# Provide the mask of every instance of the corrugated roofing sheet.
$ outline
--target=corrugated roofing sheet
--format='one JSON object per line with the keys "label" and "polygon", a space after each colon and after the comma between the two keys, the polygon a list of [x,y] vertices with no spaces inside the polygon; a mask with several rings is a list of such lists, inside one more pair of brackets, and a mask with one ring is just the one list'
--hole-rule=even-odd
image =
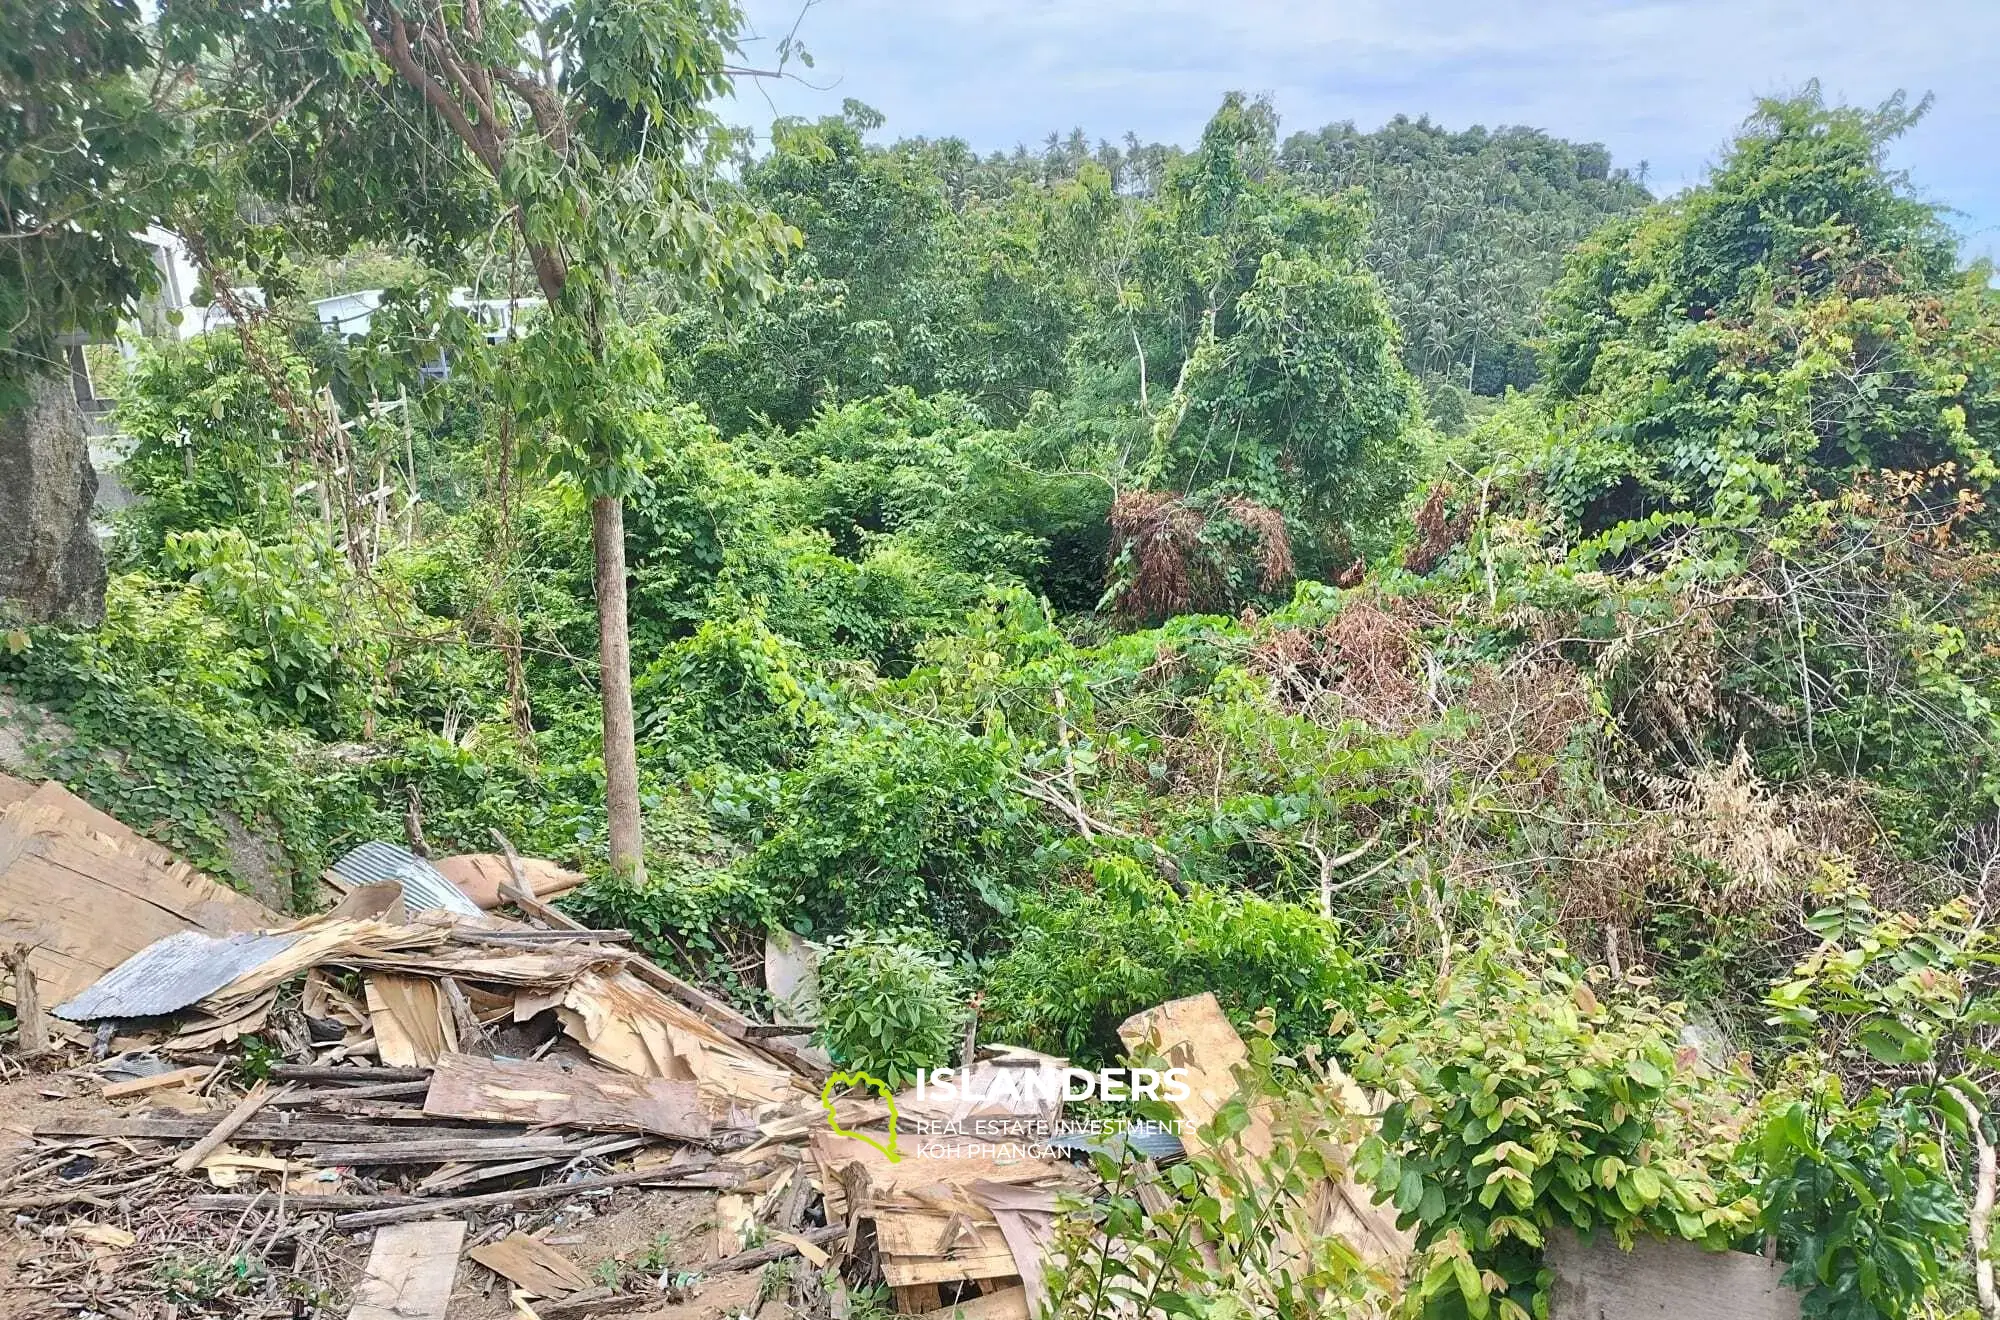
{"label": "corrugated roofing sheet", "polygon": [[382,841],[369,841],[360,845],[332,864],[330,870],[357,885],[395,880],[402,884],[407,909],[413,913],[431,910],[442,910],[473,917],[481,916],[481,909],[435,867],[402,847]]}
{"label": "corrugated roofing sheet", "polygon": [[58,1017],[72,1021],[155,1016],[175,1012],[228,985],[239,976],[264,964],[304,937],[299,933],[240,933],[217,937],[198,931],[183,931],[156,941],[120,964],[68,1001],[51,1010]]}

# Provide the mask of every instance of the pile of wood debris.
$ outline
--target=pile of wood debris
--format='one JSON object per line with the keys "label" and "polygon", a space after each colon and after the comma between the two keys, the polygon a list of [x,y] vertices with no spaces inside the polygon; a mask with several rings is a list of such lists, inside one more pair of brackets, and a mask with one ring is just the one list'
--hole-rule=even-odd
{"label": "pile of wood debris", "polygon": [[[16,940],[10,991],[39,1082],[62,1081],[81,1101],[29,1124],[12,1155],[0,1146],[0,1207],[14,1217],[14,1273],[0,1316],[346,1316],[358,1320],[466,1320],[475,1317],[847,1315],[855,1288],[883,1287],[898,1312],[1026,1320],[1042,1299],[1042,1262],[1063,1189],[1092,1194],[1084,1168],[1023,1144],[895,1141],[886,1096],[844,1089],[796,1027],[765,1025],[635,953],[626,932],[584,929],[537,894],[542,878],[508,851],[483,865],[493,901],[517,912],[412,910],[398,880],[348,884],[330,913],[289,922],[205,878],[56,786],[0,781],[0,936]],[[1242,1045],[1209,995],[1163,1007],[1127,1026],[1198,1074],[1186,1117],[1204,1121],[1231,1092]],[[694,1227],[635,1269],[589,1272],[590,1225],[636,1197],[701,1197]],[[1017,1099],[947,1106],[903,1094],[892,1109],[904,1128],[996,1118],[1048,1126],[1058,1114],[1060,1087],[996,1088]],[[994,1046],[970,1070],[1062,1070],[1065,1060]],[[1363,1232],[1381,1227],[1357,1201]]]}

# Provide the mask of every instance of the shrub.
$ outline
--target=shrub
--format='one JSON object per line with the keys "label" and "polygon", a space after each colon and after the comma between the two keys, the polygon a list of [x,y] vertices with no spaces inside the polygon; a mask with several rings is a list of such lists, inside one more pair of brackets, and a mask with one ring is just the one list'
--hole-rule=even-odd
{"label": "shrub", "polygon": [[1584,1233],[1608,1228],[1624,1246],[1646,1231],[1725,1248],[1753,1222],[1754,1206],[1726,1190],[1725,1172],[1736,1145],[1730,1112],[1739,1107],[1727,1087],[1705,1076],[1694,1051],[1679,1048],[1680,1012],[1640,992],[1601,999],[1587,981],[1569,974],[1561,949],[1529,953],[1507,935],[1491,933],[1472,949],[1454,949],[1438,982],[1393,1008],[1377,1002],[1371,1031],[1355,1031],[1343,1043],[1358,1079],[1390,1095],[1380,1126],[1357,1150],[1356,1169],[1392,1200],[1404,1227],[1415,1225],[1428,1268],[1414,1294],[1428,1313],[1486,1315],[1522,1320],[1545,1306],[1548,1278],[1539,1260],[1546,1231],[1562,1223]]}
{"label": "shrub", "polygon": [[964,988],[958,976],[933,953],[894,934],[872,932],[832,939],[825,947],[819,968],[819,997],[823,1024],[817,1037],[838,1063],[863,1070],[894,1089],[914,1082],[918,1068],[942,1066],[955,1056],[966,1014]]}
{"label": "shrub", "polygon": [[1248,1028],[1260,1008],[1275,1010],[1280,1046],[1296,1051],[1325,1033],[1335,1006],[1358,1006],[1365,981],[1334,923],[1299,905],[1194,884],[1184,899],[1128,858],[1102,858],[1093,863],[1093,889],[1067,889],[1028,905],[1015,943],[986,977],[983,1034],[1071,1056],[1085,1066],[1110,1062],[1123,1052],[1116,1029],[1125,1018],[1165,1000],[1212,991],[1238,1026]]}
{"label": "shrub", "polygon": [[748,873],[768,888],[797,929],[816,935],[857,927],[930,927],[966,944],[997,916],[1012,911],[1014,887],[1033,847],[1022,831],[1024,804],[1004,792],[1010,772],[1000,740],[879,717],[828,734],[799,768],[783,774],[764,806],[764,840],[747,863]]}
{"label": "shrub", "polygon": [[1879,1320],[1924,1314],[1966,1239],[1966,1217],[1930,1117],[1916,1102],[1873,1089],[1860,1103],[1848,1105],[1837,1081],[1827,1078],[1805,1099],[1795,1100],[1774,1112],[1749,1156],[1763,1164],[1759,1187],[1763,1227],[1775,1240],[1780,1257],[1790,1263],[1784,1281],[1803,1291],[1802,1314],[1832,1320]]}

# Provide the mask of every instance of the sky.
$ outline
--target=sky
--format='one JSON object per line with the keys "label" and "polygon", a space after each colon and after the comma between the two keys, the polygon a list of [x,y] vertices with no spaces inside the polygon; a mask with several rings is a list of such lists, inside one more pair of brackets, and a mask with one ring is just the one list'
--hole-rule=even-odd
{"label": "sky", "polygon": [[797,78],[740,85],[729,119],[760,128],[777,114],[830,115],[850,96],[886,114],[885,135],[960,136],[980,151],[1007,150],[1081,125],[1090,136],[1192,143],[1226,91],[1271,94],[1286,133],[1344,119],[1370,130],[1399,113],[1429,116],[1447,127],[1525,125],[1609,147],[1618,166],[1649,165],[1649,186],[1661,195],[1700,180],[1759,96],[1788,92],[1817,77],[1828,97],[1872,107],[1898,90],[1936,96],[1932,112],[1891,151],[1924,199],[1953,209],[1968,254],[2000,258],[2000,0],[1342,0],[818,0],[800,16],[800,0],[742,0],[749,22],[748,63],[770,63],[776,42],[794,27],[816,63]]}

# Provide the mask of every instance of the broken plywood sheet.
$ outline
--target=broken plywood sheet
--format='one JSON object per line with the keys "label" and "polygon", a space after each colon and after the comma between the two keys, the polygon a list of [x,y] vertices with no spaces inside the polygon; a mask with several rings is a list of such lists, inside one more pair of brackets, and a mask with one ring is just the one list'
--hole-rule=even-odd
{"label": "broken plywood sheet", "polygon": [[445,1054],[458,1050],[457,1023],[438,982],[424,977],[376,973],[363,978],[367,1005],[382,1064],[398,1067],[429,1067]]}
{"label": "broken plywood sheet", "polygon": [[1630,1252],[1621,1250],[1609,1234],[1599,1234],[1587,1245],[1565,1227],[1552,1233],[1544,1260],[1556,1275],[1550,1299],[1550,1320],[1653,1320],[1667,1316],[1700,1317],[1704,1320],[1799,1320],[1801,1294],[1779,1282],[1785,1266],[1775,1261],[1736,1252],[1709,1252],[1690,1242],[1641,1237]]}
{"label": "broken plywood sheet", "polygon": [[555,1300],[594,1286],[591,1279],[559,1250],[527,1234],[517,1232],[497,1242],[471,1249],[469,1257],[537,1298]]}
{"label": "broken plywood sheet", "polygon": [[[791,1070],[725,1034],[694,1011],[640,981],[627,970],[582,972],[552,999],[565,1029],[595,1058],[623,1072],[693,1082],[713,1112],[726,1112],[731,1106],[756,1107],[814,1098]],[[534,1010],[539,1000],[517,1006],[517,1020],[524,1009]]]}
{"label": "broken plywood sheet", "polygon": [[1012,1149],[1013,1143],[960,1142],[955,1139],[930,1144],[944,1147],[943,1151],[928,1151],[924,1143],[904,1142],[899,1145],[900,1159],[892,1163],[874,1144],[821,1129],[811,1134],[811,1151],[822,1173],[822,1182],[838,1190],[838,1170],[858,1162],[864,1168],[876,1206],[925,1208],[917,1195],[939,1185],[961,1189],[981,1180],[1010,1184],[1067,1183],[1079,1176],[1074,1166],[1043,1160]]}
{"label": "broken plywood sheet", "polygon": [[[502,888],[514,885],[513,875],[506,857],[500,854],[481,853],[457,855],[435,860],[433,866],[482,909],[492,909],[503,905]],[[588,878],[582,873],[564,868],[544,859],[525,857],[519,859],[522,876],[532,897],[547,898],[566,893],[582,885]]]}
{"label": "broken plywood sheet", "polygon": [[641,1077],[593,1068],[567,1070],[555,1064],[492,1059],[453,1053],[438,1057],[423,1108],[431,1116],[538,1125],[558,1124],[594,1130],[635,1131],[683,1140],[706,1140],[712,1127],[693,1083],[654,1077]]}
{"label": "broken plywood sheet", "polygon": [[0,812],[32,795],[36,787],[35,783],[0,773]]}
{"label": "broken plywood sheet", "polygon": [[[999,1057],[975,1063],[955,1074],[951,1099],[940,1099],[934,1087],[920,1097],[914,1088],[896,1095],[898,1118],[912,1134],[923,1131],[917,1124],[930,1124],[932,1133],[946,1128],[966,1136],[989,1132],[997,1139],[1033,1140],[1051,1137],[1061,1113],[1068,1060],[1012,1046],[1003,1046]],[[980,1120],[1003,1120],[1000,1126],[980,1126]]]}
{"label": "broken plywood sheet", "polygon": [[590,969],[614,967],[632,957],[626,951],[607,946],[571,945],[561,949],[515,951],[488,947],[450,947],[427,952],[382,952],[343,963],[360,969],[429,977],[451,977],[456,980],[509,986],[551,988],[562,986]]}
{"label": "broken plywood sheet", "polygon": [[[1190,1154],[1210,1150],[1201,1132],[1240,1090],[1236,1071],[1248,1062],[1248,1051],[1211,992],[1167,1003],[1133,1016],[1119,1027],[1120,1038],[1135,1057],[1158,1055],[1170,1067],[1183,1069],[1190,1095],[1173,1107],[1181,1120],[1179,1137]],[[1318,1229],[1343,1237],[1371,1261],[1398,1268],[1414,1249],[1414,1235],[1397,1229],[1392,1211],[1372,1204],[1372,1190],[1353,1179],[1330,1183],[1318,1217]],[[1234,1147],[1216,1154],[1235,1163],[1266,1160],[1275,1151],[1271,1103],[1264,1101],[1250,1106],[1250,1121]],[[1373,1111],[1361,1089],[1330,1063],[1327,1068],[1351,1112],[1366,1114]]]}
{"label": "broken plywood sheet", "polygon": [[364,1277],[356,1288],[348,1320],[444,1320],[456,1277],[459,1254],[467,1227],[463,1220],[451,1219],[398,1224],[377,1228]]}
{"label": "broken plywood sheet", "polygon": [[1030,1313],[1039,1314],[1045,1312],[1048,1300],[1043,1261],[1055,1240],[1055,1218],[1061,1206],[1053,1190],[1022,1187],[983,1181],[973,1184],[969,1190],[974,1199],[993,1213],[1022,1283]]}
{"label": "broken plywood sheet", "polygon": [[0,944],[22,942],[34,946],[30,964],[46,1002],[65,1002],[154,941],[190,928],[222,933],[283,924],[280,915],[202,875],[162,846],[140,836],[51,781],[0,811]]}

